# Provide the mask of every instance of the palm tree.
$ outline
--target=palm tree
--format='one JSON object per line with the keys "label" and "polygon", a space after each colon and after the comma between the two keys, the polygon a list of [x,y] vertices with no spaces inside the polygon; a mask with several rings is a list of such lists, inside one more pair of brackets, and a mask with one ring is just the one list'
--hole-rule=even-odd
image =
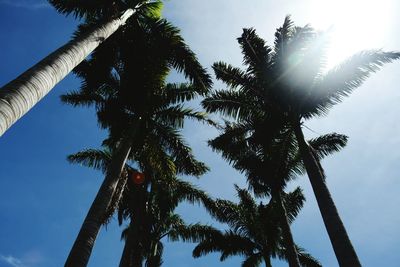
{"label": "palm tree", "polygon": [[[275,201],[270,200],[268,204],[264,205],[261,201],[258,205],[255,200],[247,190],[241,189],[235,185],[239,200],[238,204],[225,200],[217,200],[215,206],[211,213],[219,222],[228,224],[229,229],[222,232],[215,229],[204,239],[197,245],[193,252],[193,257],[199,257],[212,252],[221,252],[220,260],[222,261],[234,255],[243,255],[245,259],[242,264],[243,267],[258,267],[264,260],[266,267],[271,267],[271,258],[278,258],[283,260],[287,260],[286,248],[282,236],[279,207]],[[305,199],[300,189],[299,188],[288,194],[282,193],[283,202],[287,211],[291,223],[294,220],[303,205]],[[297,253],[302,267],[314,267],[321,266],[318,261],[305,252],[302,248],[297,247]]]}
{"label": "palm tree", "polygon": [[160,179],[156,179],[150,182],[150,191],[144,189],[148,188],[148,184],[138,185],[129,182],[119,209],[119,222],[122,224],[123,219],[129,219],[130,223],[123,233],[123,237],[125,240],[125,247],[121,258],[120,267],[135,267],[142,266],[144,259],[147,267],[155,267],[162,265],[163,243],[162,239],[167,238],[172,241],[182,240],[186,242],[194,242],[206,238],[209,234],[210,227],[198,223],[187,225],[178,214],[175,214],[174,211],[178,204],[184,201],[192,203],[203,203],[208,207],[212,201],[206,193],[192,186],[190,183],[181,181],[175,177]]}
{"label": "palm tree", "polygon": [[[112,160],[106,171],[105,179],[88,213],[68,258],[66,266],[86,266],[96,237],[102,223],[102,219],[109,206],[118,183],[121,172],[129,155],[137,152],[144,148],[144,141],[151,137],[160,144],[159,150],[164,149],[170,153],[172,157],[183,163],[191,163],[195,162],[190,149],[182,140],[177,129],[182,128],[185,118],[207,121],[204,113],[195,111],[182,105],[184,101],[190,100],[207,91],[211,84],[211,79],[199,63],[193,52],[188,48],[179,34],[179,30],[164,20],[152,18],[147,18],[144,24],[143,21],[127,25],[121,34],[123,42],[114,43],[110,42],[100,49],[95,51],[90,59],[82,62],[75,70],[77,75],[82,78],[82,83],[79,91],[74,91],[64,96],[63,101],[75,106],[80,105],[86,106],[95,105],[100,126],[109,130],[110,135],[106,143],[112,150]],[[172,67],[183,74],[190,80],[190,84],[165,84],[165,80]],[[207,168],[203,164],[200,169],[190,170],[202,173]]]}
{"label": "palm tree", "polygon": [[[299,174],[303,174],[304,169],[298,149],[293,131],[287,129],[277,134],[267,148],[264,139],[264,135],[255,130],[249,132],[245,127],[247,125],[253,125],[256,130],[260,128],[256,126],[263,122],[262,117],[257,118],[253,116],[252,121],[246,121],[246,123],[226,123],[221,135],[209,142],[209,144],[213,149],[222,153],[223,157],[230,161],[234,168],[245,173],[250,187],[254,192],[256,196],[262,197],[267,196],[271,196],[271,201],[274,201],[279,213],[280,223],[282,227],[282,235],[284,243],[286,247],[287,259],[290,267],[298,267],[300,265],[290,228],[288,216],[282,199],[282,195],[287,183],[292,180]],[[345,146],[347,140],[346,136],[333,133],[321,136],[317,138],[309,140],[309,143],[313,149],[315,155],[321,158],[336,151]]]}
{"label": "palm tree", "polygon": [[[118,220],[121,225],[125,219],[131,220],[128,226],[123,232],[122,237],[126,241],[121,259],[120,266],[142,266],[142,262],[146,260],[146,266],[158,266],[162,264],[163,239],[167,237],[171,241],[182,240],[186,242],[197,242],[209,235],[210,227],[199,224],[186,225],[179,215],[174,213],[175,209],[182,200],[193,204],[201,203],[206,207],[212,207],[213,202],[204,191],[197,189],[192,185],[173,176],[177,171],[182,174],[201,175],[198,171],[192,170],[205,168],[203,164],[199,162],[191,165],[176,161],[174,163],[172,158],[165,154],[163,159],[156,155],[163,152],[153,148],[160,144],[146,143],[146,148],[129,160],[130,164],[126,163],[124,167],[123,179],[120,179],[112,202],[102,223],[106,224],[118,208]],[[68,160],[72,163],[76,163],[105,172],[111,161],[111,153],[109,148],[101,149],[88,149],[69,156]],[[147,178],[140,184],[135,183],[132,179],[127,179],[131,174],[138,171],[132,165],[139,165]],[[169,165],[164,163],[170,161]],[[175,168],[170,168],[171,164]]]}
{"label": "palm tree", "polygon": [[257,114],[265,118],[265,123],[260,126],[266,142],[284,127],[290,127],[295,134],[298,146],[318,204],[327,231],[340,266],[345,267],[361,266],[326,184],[323,170],[309,145],[305,140],[301,127],[303,120],[326,114],[332,106],[338,103],[355,89],[360,86],[371,73],[378,71],[383,64],[391,62],[399,58],[400,53],[372,50],[360,52],[329,71],[325,72],[325,52],[327,45],[327,38],[322,34],[318,34],[310,26],[300,27],[295,27],[289,16],[285,18],[284,25],[276,30],[274,48],[269,47],[256,33],[254,29],[244,29],[242,34],[238,41],[242,50],[246,71],[222,62],[214,63],[213,68],[217,78],[225,82],[231,89],[215,92],[202,102],[208,112],[219,112],[225,115],[242,120]]}
{"label": "palm tree", "polygon": [[67,15],[71,14],[80,19],[85,19],[90,21],[91,27],[81,34],[77,36],[63,46],[56,50],[12,81],[2,87],[0,91],[0,136],[20,118],[26,113],[49,92],[52,88],[66,76],[95,49],[115,32],[130,20],[135,13],[137,18],[159,13],[160,1],[157,0],[153,1],[144,0],[136,1],[127,1],[123,0],[115,1],[102,1],[48,0],[60,13]]}

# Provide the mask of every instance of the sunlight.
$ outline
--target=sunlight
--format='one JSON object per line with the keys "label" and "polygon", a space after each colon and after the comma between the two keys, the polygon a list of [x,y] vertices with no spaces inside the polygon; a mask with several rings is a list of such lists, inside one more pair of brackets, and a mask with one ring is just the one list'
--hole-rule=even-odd
{"label": "sunlight", "polygon": [[360,0],[331,0],[327,1],[313,0],[307,13],[307,17],[313,27],[319,30],[331,30],[331,43],[328,54],[328,68],[332,67],[358,51],[368,49],[379,49],[387,47],[388,38],[387,34],[394,18],[393,0],[382,0],[378,1]]}

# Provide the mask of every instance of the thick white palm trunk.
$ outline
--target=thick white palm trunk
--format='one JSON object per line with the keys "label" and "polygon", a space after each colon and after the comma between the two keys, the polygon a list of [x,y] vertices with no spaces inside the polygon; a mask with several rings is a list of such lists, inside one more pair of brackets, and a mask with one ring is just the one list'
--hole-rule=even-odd
{"label": "thick white palm trunk", "polygon": [[34,66],[0,89],[0,136],[12,125],[27,112],[40,100],[59,82],[77,66],[81,62],[97,47],[120,27],[125,24],[126,20],[134,13],[134,9],[128,9],[119,17],[100,25],[90,32],[79,38],[68,43],[55,51]]}

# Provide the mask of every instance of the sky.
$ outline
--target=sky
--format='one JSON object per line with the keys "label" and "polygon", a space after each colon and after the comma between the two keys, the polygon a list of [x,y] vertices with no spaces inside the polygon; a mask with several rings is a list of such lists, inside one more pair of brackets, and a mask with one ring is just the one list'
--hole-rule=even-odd
{"label": "sky", "polygon": [[[105,133],[98,129],[94,112],[90,109],[74,108],[60,103],[59,95],[79,87],[79,81],[70,75],[0,138],[0,267],[51,267],[63,265],[81,224],[102,180],[102,173],[70,164],[66,160],[66,156],[82,149],[99,147]],[[322,162],[327,174],[327,183],[349,235],[363,265],[393,267],[398,266],[400,241],[400,215],[398,211],[400,204],[400,187],[398,163],[400,159],[400,125],[398,121],[400,93],[398,89],[400,62],[394,62],[372,76],[348,98],[332,109],[328,116],[306,122],[305,135],[310,138],[330,132],[338,132],[349,136],[348,147]],[[367,1],[355,0],[329,0],[279,1],[259,0],[246,1],[234,0],[171,0],[166,2],[163,16],[181,29],[182,35],[207,69],[216,61],[224,61],[240,67],[243,61],[236,39],[245,27],[254,27],[260,36],[272,44],[274,30],[281,25],[286,15],[291,14],[296,24],[302,26],[309,24],[320,30],[330,30],[332,34],[331,50],[328,55],[328,65],[333,66],[354,52],[364,49],[400,50],[400,22],[394,16],[400,5],[396,0]],[[0,0],[0,86],[4,85],[51,52],[69,40],[77,24],[73,17],[63,17],[43,0]],[[217,134],[216,130],[189,122],[184,132],[196,155],[210,166],[211,171],[199,180],[189,179],[215,197],[235,200],[234,183],[244,186],[244,179],[206,145],[206,141]],[[292,227],[295,241],[305,248],[325,266],[338,266],[311,189],[306,177],[299,177],[290,187],[302,186],[307,202]],[[117,266],[122,250],[121,229],[114,220],[99,234],[89,266]],[[196,260],[190,257],[194,244],[167,243],[164,255],[164,266],[239,266],[243,259],[236,257],[220,263],[216,253]],[[202,222],[217,226],[201,208],[183,205],[178,210],[188,222]],[[216,81],[214,89],[223,89],[224,85]],[[288,266],[282,262],[274,262],[274,266]],[[178,81],[182,77],[175,75],[169,79]]]}

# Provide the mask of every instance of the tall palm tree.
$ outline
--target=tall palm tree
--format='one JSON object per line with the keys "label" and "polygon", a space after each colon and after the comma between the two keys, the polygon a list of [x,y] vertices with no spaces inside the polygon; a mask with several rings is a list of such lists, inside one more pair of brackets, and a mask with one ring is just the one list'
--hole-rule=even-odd
{"label": "tall palm tree", "polygon": [[[193,155],[190,148],[186,145],[178,131],[181,126],[172,125],[173,122],[178,124],[183,123],[184,118],[194,118],[201,121],[206,119],[202,113],[195,112],[187,108],[170,106],[165,105],[165,101],[169,101],[181,97],[179,90],[175,92],[170,92],[177,87],[169,86],[164,95],[154,99],[155,101],[166,98],[158,103],[165,106],[155,110],[153,116],[144,121],[145,127],[138,128],[135,135],[131,138],[136,138],[132,144],[126,159],[135,161],[144,151],[152,153],[151,160],[154,161],[153,168],[161,169],[170,173],[181,173],[187,175],[193,175],[198,176],[209,170],[204,164],[196,160]],[[87,264],[96,237],[102,224],[112,213],[121,197],[122,190],[125,186],[127,180],[126,175],[126,170],[121,169],[117,177],[111,177],[110,173],[115,171],[113,169],[115,162],[120,160],[115,150],[120,149],[118,146],[116,149],[110,149],[101,153],[91,150],[87,150],[76,154],[69,157],[70,161],[81,163],[102,169],[106,173],[106,177],[87,215],[72,249],[67,260],[66,266],[78,266],[78,264]],[[106,156],[109,160],[106,165],[98,163],[99,158]],[[81,249],[87,247],[90,251]],[[111,142],[109,138],[105,143]],[[185,87],[188,92],[190,87]],[[163,118],[168,117],[168,122]],[[93,159],[88,158],[89,154]],[[106,188],[106,193],[102,190]],[[123,162],[125,167],[126,160]]]}
{"label": "tall palm tree", "polygon": [[217,78],[226,83],[231,89],[214,93],[202,102],[207,111],[218,112],[236,118],[240,121],[260,113],[266,118],[263,126],[266,143],[278,131],[284,127],[290,127],[295,134],[300,151],[327,231],[340,266],[345,267],[361,266],[356,253],[353,247],[325,182],[325,176],[322,168],[305,139],[301,128],[303,121],[318,116],[325,115],[333,105],[338,103],[355,89],[361,85],[370,74],[379,70],[381,66],[399,58],[400,53],[375,50],[363,51],[356,54],[331,70],[325,72],[325,53],[327,45],[327,37],[318,33],[308,26],[302,27],[295,27],[290,17],[286,17],[283,26],[277,29],[273,48],[269,46],[256,33],[254,29],[244,29],[242,35],[238,39],[247,68],[243,70],[222,62],[214,63],[213,68]]}
{"label": "tall palm tree", "polygon": [[115,32],[124,25],[136,14],[134,17],[138,18],[159,13],[160,0],[150,1],[146,0],[128,1],[123,0],[113,1],[100,1],[48,0],[60,13],[67,15],[71,14],[80,19],[85,19],[90,21],[91,27],[81,34],[72,39],[71,41],[56,50],[12,81],[5,85],[0,90],[0,136],[20,118],[26,113],[49,92],[52,88],[66,76],[95,49]]}
{"label": "tall palm tree", "polygon": [[105,1],[89,3],[86,1],[68,1],[50,0],[49,2],[60,12],[67,15],[73,14],[78,18],[90,18],[94,27],[80,35],[75,37],[69,42],[56,50],[35,65],[7,84],[2,87],[0,91],[0,136],[47,94],[52,88],[66,76],[95,49],[105,40],[120,28],[135,14],[142,15],[150,9],[154,9],[155,5],[160,1],[153,2],[145,1]]}
{"label": "tall palm tree", "polygon": [[[114,195],[112,204],[109,208],[106,215],[103,219],[103,225],[107,222],[118,208],[118,218],[120,225],[125,220],[130,220],[129,225],[122,234],[125,244],[121,259],[120,266],[142,266],[142,262],[146,259],[146,266],[158,266],[162,264],[163,239],[167,238],[173,241],[179,240],[197,242],[209,235],[210,227],[199,224],[186,225],[179,215],[174,213],[175,208],[183,201],[191,203],[201,203],[206,207],[212,207],[213,202],[204,191],[197,189],[189,183],[182,181],[174,176],[177,172],[183,174],[201,175],[201,172],[192,170],[204,168],[201,162],[191,164],[175,161],[167,155],[157,158],[157,154],[164,152],[152,148],[159,145],[151,142],[145,145],[145,149],[129,158],[129,163],[124,164],[124,178],[119,181],[118,189]],[[110,149],[105,148],[100,150],[88,149],[69,156],[68,158],[71,163],[76,163],[105,172],[111,161]],[[138,171],[133,165],[139,166],[144,172],[146,179],[141,183],[136,183],[131,179],[126,179],[133,173]],[[171,165],[177,167],[171,169]],[[170,161],[169,165],[164,163]]]}
{"label": "tall palm tree", "polygon": [[[117,44],[110,42],[100,49],[95,51],[90,59],[82,62],[76,69],[76,74],[83,79],[80,90],[72,92],[62,97],[64,101],[73,105],[95,106],[100,126],[109,130],[110,135],[106,143],[112,148],[112,161],[107,169],[104,181],[88,213],[68,258],[66,266],[86,266],[104,215],[109,206],[118,183],[121,172],[128,156],[143,148],[144,140],[149,137],[149,132],[160,144],[160,149],[164,148],[176,158],[184,162],[190,162],[194,160],[190,149],[181,139],[177,129],[182,128],[185,117],[205,121],[205,114],[185,107],[181,103],[206,92],[211,84],[211,79],[199,63],[195,55],[184,42],[177,29],[163,19],[147,18],[145,22],[130,23],[121,34],[123,38]],[[189,80],[191,84],[166,84],[165,79],[172,68],[184,74]]]}
{"label": "tall palm tree", "polygon": [[[271,200],[265,206],[262,202],[258,204],[248,191],[235,186],[238,194],[239,200],[238,204],[225,200],[217,200],[215,206],[216,208],[212,210],[212,214],[219,222],[228,224],[229,229],[222,232],[215,229],[204,239],[197,245],[193,252],[193,257],[199,257],[212,252],[221,252],[220,260],[222,261],[234,255],[241,255],[246,258],[242,263],[242,267],[257,267],[264,261],[266,267],[272,267],[271,258],[278,258],[283,260],[287,260],[286,246],[284,244],[282,233],[279,207],[276,202]],[[291,222],[294,220],[303,205],[305,199],[300,189],[298,188],[289,194],[282,193],[282,199]],[[302,267],[314,267],[321,266],[319,262],[301,248],[297,246],[297,253]]]}
{"label": "tall palm tree", "polygon": [[173,241],[181,240],[190,242],[199,241],[209,235],[210,227],[198,223],[187,225],[178,214],[175,214],[174,211],[178,204],[184,201],[192,203],[203,203],[208,207],[212,201],[206,193],[194,187],[189,182],[184,182],[174,177],[164,179],[156,179],[150,182],[150,190],[145,190],[148,185],[137,185],[128,182],[122,202],[119,209],[119,219],[121,225],[123,217],[129,220],[129,225],[123,234],[125,241],[124,251],[121,258],[120,267],[137,267],[142,266],[143,261],[146,261],[146,266],[151,267],[160,266],[162,263],[163,245],[163,239],[167,238]]}
{"label": "tall palm tree", "polygon": [[[253,116],[252,121],[246,121],[246,123],[226,123],[221,135],[209,142],[210,146],[217,151],[222,152],[224,158],[231,162],[234,168],[245,173],[250,187],[258,197],[271,196],[271,201],[275,202],[281,223],[283,240],[286,247],[287,259],[290,267],[299,267],[300,263],[297,255],[296,248],[290,228],[288,216],[282,198],[282,194],[287,183],[292,180],[299,174],[304,173],[304,166],[301,160],[293,131],[287,129],[274,136],[274,140],[266,147],[263,134],[259,132],[257,125],[264,122],[262,117],[257,118]],[[347,137],[343,135],[333,134],[328,134],[308,141],[317,157],[321,158],[336,151],[346,145]],[[255,126],[253,130],[249,132],[245,127],[249,124]]]}

